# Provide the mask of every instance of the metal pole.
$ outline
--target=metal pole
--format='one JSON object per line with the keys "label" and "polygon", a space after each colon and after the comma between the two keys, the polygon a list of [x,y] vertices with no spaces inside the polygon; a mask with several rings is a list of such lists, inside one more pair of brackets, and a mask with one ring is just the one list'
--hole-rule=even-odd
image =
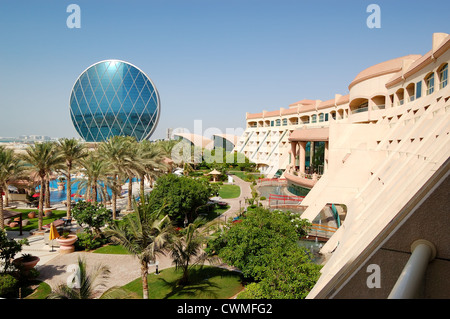
{"label": "metal pole", "polygon": [[410,299],[419,297],[419,293],[423,283],[427,268],[429,262],[435,258],[436,254],[436,249],[433,244],[425,240],[416,240],[411,246],[412,254],[399,277],[390,294],[387,299]]}

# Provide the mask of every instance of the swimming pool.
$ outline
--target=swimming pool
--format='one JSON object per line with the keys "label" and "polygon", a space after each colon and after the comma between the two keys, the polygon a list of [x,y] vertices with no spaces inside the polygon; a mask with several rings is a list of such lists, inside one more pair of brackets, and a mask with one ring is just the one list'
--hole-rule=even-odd
{"label": "swimming pool", "polygon": [[[65,180],[63,190],[58,190],[58,181],[53,179],[50,183],[50,203],[59,203],[63,201],[67,200],[67,183]],[[75,194],[78,190],[78,186],[81,181],[76,181],[72,180],[71,185],[71,194]],[[85,199],[79,197],[73,196],[72,199],[76,202]],[[112,193],[110,188],[107,188],[107,194],[111,199]],[[86,194],[84,189],[79,192],[80,196]],[[96,200],[100,202],[102,198],[99,193]],[[40,192],[40,185],[36,188],[36,192]],[[134,178],[133,177],[132,181],[137,183],[138,179]],[[128,191],[124,191],[125,194]]]}

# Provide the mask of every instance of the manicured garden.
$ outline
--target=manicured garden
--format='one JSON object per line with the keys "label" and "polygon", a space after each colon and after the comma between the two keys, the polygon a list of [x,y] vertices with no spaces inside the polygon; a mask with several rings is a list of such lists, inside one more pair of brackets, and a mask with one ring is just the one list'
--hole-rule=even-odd
{"label": "manicured garden", "polygon": [[[149,299],[227,299],[239,293],[243,288],[241,275],[237,272],[217,267],[205,266],[203,268],[195,267],[190,270],[190,280],[188,284],[184,285],[177,284],[182,276],[182,272],[173,268],[163,269],[157,276],[155,273],[148,275]],[[142,298],[142,280],[139,278],[122,287],[133,297]]]}
{"label": "manicured garden", "polygon": [[229,199],[236,198],[240,196],[240,188],[238,185],[224,184],[223,186],[222,184],[219,190],[219,196],[224,199]]}

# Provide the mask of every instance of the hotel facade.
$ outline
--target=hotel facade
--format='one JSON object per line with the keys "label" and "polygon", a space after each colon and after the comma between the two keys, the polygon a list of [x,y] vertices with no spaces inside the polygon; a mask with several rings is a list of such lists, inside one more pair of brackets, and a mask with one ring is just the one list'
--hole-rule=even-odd
{"label": "hotel facade", "polygon": [[[450,58],[450,35],[436,32],[432,37],[432,49],[423,55],[409,55],[376,64],[361,71],[348,86],[349,95],[336,94],[334,98],[326,101],[305,99],[274,111],[246,114],[246,130],[237,142],[234,150],[245,154],[269,178],[280,177],[286,180],[290,194],[306,196],[300,204],[305,208],[302,217],[312,221],[327,204],[339,204],[346,208],[344,222],[324,245],[320,252],[325,258],[321,276],[308,298],[397,298],[405,297],[450,298],[450,239],[449,197],[450,113],[450,92],[448,82],[448,65]],[[373,287],[367,283],[373,266],[380,271],[381,284]]]}

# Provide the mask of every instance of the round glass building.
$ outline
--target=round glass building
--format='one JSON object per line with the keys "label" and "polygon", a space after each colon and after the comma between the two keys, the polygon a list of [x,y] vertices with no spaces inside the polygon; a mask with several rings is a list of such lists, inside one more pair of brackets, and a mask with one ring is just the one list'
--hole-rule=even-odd
{"label": "round glass building", "polygon": [[70,112],[73,123],[77,131],[86,142],[99,142],[107,140],[110,136],[133,136],[139,141],[149,138],[156,127],[160,112],[160,101],[158,91],[149,77],[135,66],[127,62],[116,60],[106,60],[97,63],[86,69],[78,78],[73,87],[70,98]]}

